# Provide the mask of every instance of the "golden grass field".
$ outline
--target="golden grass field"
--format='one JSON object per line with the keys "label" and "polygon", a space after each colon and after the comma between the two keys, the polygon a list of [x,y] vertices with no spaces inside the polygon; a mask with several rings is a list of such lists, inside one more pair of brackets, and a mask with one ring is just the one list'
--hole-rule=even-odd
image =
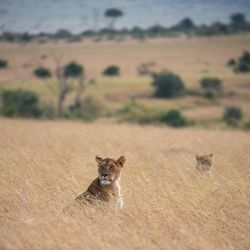
{"label": "golden grass field", "polygon": [[[99,122],[88,124],[60,121],[41,121],[0,119],[0,187],[0,249],[161,249],[250,249],[250,153],[250,134],[242,131],[193,129],[176,130],[164,127],[141,127],[133,125],[122,125]],[[127,160],[122,177],[122,188],[125,204],[123,210],[116,210],[111,206],[86,207],[83,211],[75,208],[72,215],[63,213],[61,209],[72,203],[73,199],[85,189],[97,173],[95,154],[111,157],[126,156]],[[214,153],[214,165],[210,174],[202,176],[195,171],[195,154],[210,153]]]}
{"label": "golden grass field", "polygon": [[[52,69],[56,66],[53,57],[61,55],[63,64],[74,60],[84,65],[87,79],[95,79],[96,83],[87,87],[84,96],[93,96],[108,110],[115,111],[125,105],[131,98],[135,98],[150,108],[164,110],[176,107],[184,110],[184,114],[189,118],[200,120],[217,120],[221,118],[225,107],[233,104],[242,108],[248,117],[250,113],[250,101],[249,74],[235,74],[225,65],[230,58],[238,58],[244,50],[250,50],[250,34],[237,35],[214,37],[210,38],[184,37],[151,39],[144,42],[132,40],[127,40],[122,42],[104,41],[97,43],[87,40],[77,43],[67,43],[63,42],[40,44],[34,42],[27,44],[15,44],[0,43],[0,51],[1,57],[9,60],[9,67],[5,70],[1,70],[0,86],[4,88],[13,89],[19,88],[33,90],[39,94],[43,102],[51,104],[55,103],[55,97],[42,81],[37,80],[32,74],[35,68],[41,65]],[[206,76],[221,78],[226,92],[234,92],[236,95],[219,99],[214,103],[198,97],[181,98],[169,101],[151,98],[154,90],[150,78],[137,76],[137,68],[141,63],[155,62],[154,70],[159,70],[163,68],[168,69],[181,76],[188,88],[199,89],[199,79]],[[102,71],[110,64],[117,64],[121,69],[121,77],[107,78],[101,76]],[[69,95],[65,103],[70,103],[72,99]]]}

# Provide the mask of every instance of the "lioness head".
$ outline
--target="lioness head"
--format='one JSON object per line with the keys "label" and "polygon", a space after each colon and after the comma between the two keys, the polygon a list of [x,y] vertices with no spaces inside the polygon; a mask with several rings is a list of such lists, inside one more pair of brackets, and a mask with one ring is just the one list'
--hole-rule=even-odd
{"label": "lioness head", "polygon": [[101,184],[106,185],[108,185],[119,179],[121,172],[121,168],[123,167],[126,160],[127,159],[123,156],[122,156],[117,160],[115,160],[108,158],[103,159],[102,157],[98,156],[96,156],[96,161],[98,164],[98,171],[99,177]]}
{"label": "lioness head", "polygon": [[210,170],[210,169],[212,166],[212,162],[213,154],[210,154],[206,155],[199,155],[201,156],[196,155],[197,164],[196,168],[201,171]]}

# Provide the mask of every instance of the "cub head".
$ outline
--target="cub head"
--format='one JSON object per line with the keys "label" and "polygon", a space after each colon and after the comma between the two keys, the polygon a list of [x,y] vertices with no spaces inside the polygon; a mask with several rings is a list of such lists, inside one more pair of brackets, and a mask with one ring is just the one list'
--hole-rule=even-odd
{"label": "cub head", "polygon": [[123,156],[119,157],[120,158],[116,160],[108,158],[103,158],[99,156],[96,156],[96,161],[98,164],[98,176],[101,183],[101,184],[106,185],[112,184],[115,181],[120,178],[121,172],[121,168],[123,167],[126,160],[127,159]]}
{"label": "cub head", "polygon": [[210,168],[212,166],[212,162],[213,154],[210,154],[206,155],[199,155],[201,156],[196,155],[197,164],[197,168],[199,168],[203,166],[208,167],[206,168]]}

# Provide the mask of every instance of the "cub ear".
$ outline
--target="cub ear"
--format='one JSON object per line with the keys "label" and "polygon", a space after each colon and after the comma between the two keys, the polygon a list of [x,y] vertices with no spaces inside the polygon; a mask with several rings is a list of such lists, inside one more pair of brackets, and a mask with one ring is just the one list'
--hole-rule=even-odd
{"label": "cub ear", "polygon": [[122,156],[116,161],[122,168],[126,160],[125,156]]}
{"label": "cub ear", "polygon": [[211,153],[208,155],[211,159],[213,156],[213,154]]}
{"label": "cub ear", "polygon": [[196,160],[199,161],[199,157],[196,153]]}
{"label": "cub ear", "polygon": [[102,161],[102,157],[101,157],[97,155],[96,158],[95,158],[97,163],[100,163]]}

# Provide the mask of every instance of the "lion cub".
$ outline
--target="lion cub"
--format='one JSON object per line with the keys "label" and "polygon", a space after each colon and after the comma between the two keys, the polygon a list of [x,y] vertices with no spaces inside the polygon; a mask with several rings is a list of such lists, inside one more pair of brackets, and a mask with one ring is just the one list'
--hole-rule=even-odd
{"label": "lion cub", "polygon": [[117,209],[123,207],[123,199],[121,193],[120,181],[121,175],[121,170],[124,165],[126,160],[124,156],[122,156],[117,160],[106,158],[103,159],[102,157],[96,156],[96,161],[98,165],[98,176],[90,185],[84,193],[75,198],[78,203],[83,204],[87,202],[91,203],[96,200],[108,202],[114,197],[115,199]]}
{"label": "lion cub", "polygon": [[209,154],[207,155],[199,155],[201,156],[196,155],[197,164],[196,167],[198,171],[203,172],[208,171],[210,170],[212,166],[212,162],[213,154]]}

